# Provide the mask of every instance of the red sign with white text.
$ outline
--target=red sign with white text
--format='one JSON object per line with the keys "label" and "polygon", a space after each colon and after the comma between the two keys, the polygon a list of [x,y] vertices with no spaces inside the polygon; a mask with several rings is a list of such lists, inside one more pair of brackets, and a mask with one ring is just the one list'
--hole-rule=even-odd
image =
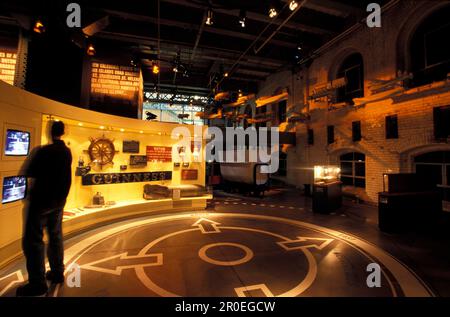
{"label": "red sign with white text", "polygon": [[150,161],[167,162],[172,162],[172,147],[156,146],[146,146],[147,161],[152,162]]}

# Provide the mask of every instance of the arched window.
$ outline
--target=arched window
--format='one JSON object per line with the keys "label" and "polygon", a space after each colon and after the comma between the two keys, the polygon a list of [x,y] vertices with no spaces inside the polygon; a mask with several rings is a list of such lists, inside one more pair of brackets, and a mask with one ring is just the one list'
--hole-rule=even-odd
{"label": "arched window", "polygon": [[410,45],[409,53],[411,57],[411,71],[414,77],[411,82],[412,87],[428,84],[437,81],[444,80],[450,72],[450,47],[447,42],[450,34],[450,21],[448,17],[450,16],[450,5],[432,14],[421,23],[412,37]]}
{"label": "arched window", "polygon": [[414,160],[415,171],[423,182],[426,182],[431,185],[436,185],[441,190],[444,210],[450,211],[450,151],[439,151],[437,152],[430,152],[415,157]]}
{"label": "arched window", "polygon": [[414,162],[416,173],[420,175],[424,179],[429,181],[436,185],[443,185],[445,186],[450,185],[450,151],[444,151],[440,152],[432,152],[420,155],[414,158]]}
{"label": "arched window", "polygon": [[366,187],[365,174],[365,155],[361,153],[357,152],[351,152],[340,156],[341,180],[344,185],[364,188]]}
{"label": "arched window", "polygon": [[348,56],[343,62],[338,70],[337,78],[346,78],[347,84],[343,87],[338,89],[336,98],[336,102],[347,102],[353,105],[353,98],[357,98],[364,97],[364,68],[362,55],[358,53],[355,53]]}

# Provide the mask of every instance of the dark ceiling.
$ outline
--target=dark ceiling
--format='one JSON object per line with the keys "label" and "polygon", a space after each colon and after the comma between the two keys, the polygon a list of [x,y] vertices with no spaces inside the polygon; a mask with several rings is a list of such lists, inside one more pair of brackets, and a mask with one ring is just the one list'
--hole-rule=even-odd
{"label": "dark ceiling", "polygon": [[[286,23],[286,19],[291,15],[288,0],[280,1],[280,13],[274,20],[268,17],[269,0],[126,0],[118,1],[104,0],[79,0],[82,10],[82,29],[90,24],[95,33],[89,40],[95,43],[97,52],[120,50],[121,54],[127,54],[140,60],[144,73],[145,84],[150,88],[156,84],[161,88],[171,89],[175,86],[207,93],[220,84],[221,89],[239,89],[254,91],[259,83],[269,75],[281,69],[292,67],[297,61],[363,18],[367,14],[365,10],[370,0],[319,0],[297,1],[302,5]],[[61,29],[65,27],[65,5],[71,1],[35,1],[11,0],[0,3],[0,28],[15,24],[25,27],[26,18],[32,20],[38,17],[49,18],[58,14]],[[182,65],[187,71],[184,76],[182,71],[175,74],[172,70],[177,54]],[[160,60],[161,71],[158,77],[152,74],[151,67],[152,60]],[[208,9],[213,9],[213,26],[204,25]],[[242,28],[239,23],[239,14],[241,9],[246,10],[246,27]],[[74,31],[69,29],[65,34],[74,37]],[[223,78],[224,72],[229,72],[229,77]],[[106,16],[109,22],[102,26]],[[387,0],[377,1],[383,5]],[[302,49],[298,50],[299,43]]]}

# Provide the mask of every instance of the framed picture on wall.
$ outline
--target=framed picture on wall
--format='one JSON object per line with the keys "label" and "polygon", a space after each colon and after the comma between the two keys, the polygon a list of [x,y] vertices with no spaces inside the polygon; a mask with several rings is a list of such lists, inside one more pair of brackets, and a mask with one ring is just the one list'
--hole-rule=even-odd
{"label": "framed picture on wall", "polygon": [[198,170],[194,169],[184,169],[186,170],[182,170],[181,175],[181,179],[184,180],[197,180],[198,178]]}
{"label": "framed picture on wall", "polygon": [[146,167],[147,165],[147,156],[145,155],[131,155],[130,158],[130,166],[133,167]]}
{"label": "framed picture on wall", "polygon": [[123,141],[123,153],[139,153],[139,149],[140,145],[139,141]]}

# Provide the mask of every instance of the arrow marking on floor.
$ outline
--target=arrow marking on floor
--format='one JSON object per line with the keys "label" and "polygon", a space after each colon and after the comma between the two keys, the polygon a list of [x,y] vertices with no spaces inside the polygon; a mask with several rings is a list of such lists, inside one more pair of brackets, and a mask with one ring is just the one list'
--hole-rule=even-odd
{"label": "arrow marking on floor", "polygon": [[18,284],[24,282],[24,278],[21,270],[19,270],[0,278],[0,296],[2,296],[12,287],[16,284]]}
{"label": "arrow marking on floor", "polygon": [[[128,252],[127,252],[109,257],[79,266],[83,269],[104,273],[121,276],[123,270],[128,269],[133,269],[139,267],[147,267],[158,266],[163,265],[163,253],[143,255],[128,256]],[[102,263],[102,266],[97,265]]]}
{"label": "arrow marking on floor", "polygon": [[288,251],[308,249],[309,248],[314,248],[320,250],[324,249],[327,246],[332,242],[335,240],[333,239],[322,238],[308,237],[297,237],[297,240],[286,240],[288,241],[277,242],[277,244],[281,246],[283,248]]}
{"label": "arrow marking on floor", "polygon": [[219,233],[221,232],[218,226],[221,223],[215,222],[206,218],[200,218],[199,220],[195,222],[192,226],[195,227],[199,227],[199,228],[203,234],[215,233]]}
{"label": "arrow marking on floor", "polygon": [[274,295],[265,284],[260,284],[256,285],[252,285],[236,288],[235,287],[235,291],[239,297],[248,297],[246,293],[248,293],[252,291],[259,291],[263,293],[265,297],[275,297]]}

